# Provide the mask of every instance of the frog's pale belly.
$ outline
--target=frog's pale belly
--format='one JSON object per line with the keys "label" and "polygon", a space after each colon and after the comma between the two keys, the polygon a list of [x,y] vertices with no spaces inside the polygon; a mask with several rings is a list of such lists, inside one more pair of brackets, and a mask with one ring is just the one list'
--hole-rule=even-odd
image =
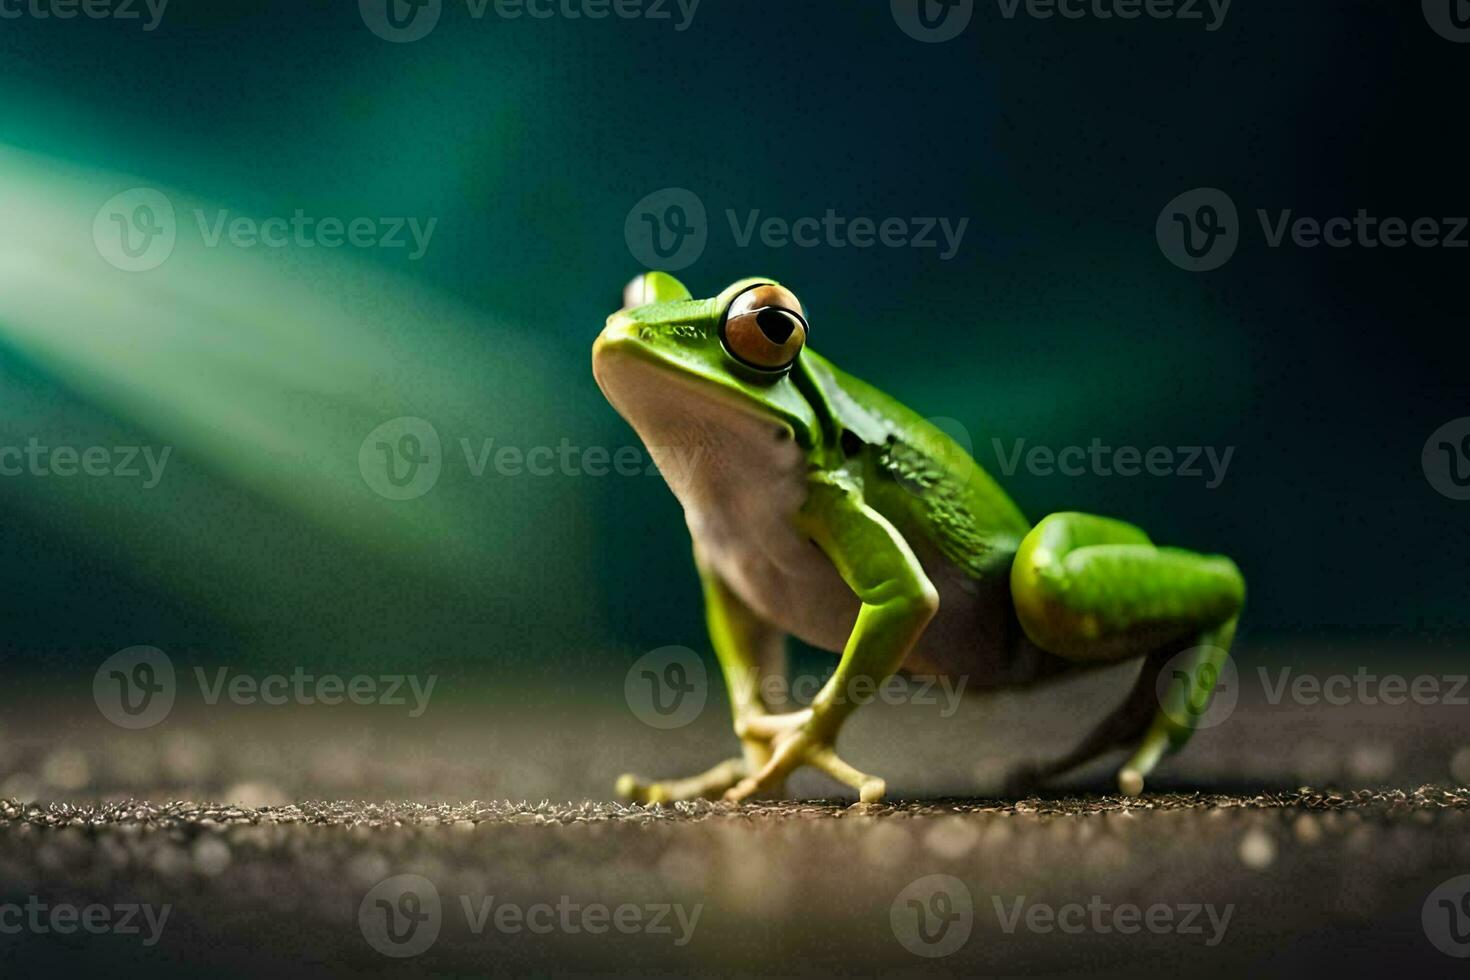
{"label": "frog's pale belly", "polygon": [[806,496],[806,466],[801,454],[788,440],[763,471],[727,471],[722,479],[683,488],[681,498],[692,538],[703,560],[755,611],[772,624],[814,646],[836,652],[842,651],[861,604],[820,549],[797,529],[793,521]]}

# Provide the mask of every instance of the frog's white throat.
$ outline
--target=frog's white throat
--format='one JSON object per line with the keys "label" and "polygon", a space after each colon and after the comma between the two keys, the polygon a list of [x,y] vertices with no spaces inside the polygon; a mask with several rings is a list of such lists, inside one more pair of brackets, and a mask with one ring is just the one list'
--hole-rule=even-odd
{"label": "frog's white throat", "polygon": [[656,365],[636,356],[616,355],[597,359],[594,376],[611,404],[635,429],[662,475],[691,518],[714,510],[739,509],[765,498],[760,509],[796,509],[804,496],[804,458],[787,425],[715,386]]}

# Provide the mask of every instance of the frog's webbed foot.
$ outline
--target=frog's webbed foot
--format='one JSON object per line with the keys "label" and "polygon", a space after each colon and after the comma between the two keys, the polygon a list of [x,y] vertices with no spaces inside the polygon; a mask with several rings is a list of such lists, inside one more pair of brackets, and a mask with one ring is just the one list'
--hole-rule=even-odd
{"label": "frog's webbed foot", "polygon": [[[744,776],[723,795],[727,801],[740,802],[756,796],[779,792],[787,776],[800,766],[811,765],[844,784],[858,791],[861,802],[870,803],[881,801],[887,789],[883,779],[859,771],[842,760],[836,753],[831,740],[815,733],[809,711],[794,713],[806,717],[785,734],[777,737],[770,760],[758,770]],[[792,716],[772,716],[785,719]]]}

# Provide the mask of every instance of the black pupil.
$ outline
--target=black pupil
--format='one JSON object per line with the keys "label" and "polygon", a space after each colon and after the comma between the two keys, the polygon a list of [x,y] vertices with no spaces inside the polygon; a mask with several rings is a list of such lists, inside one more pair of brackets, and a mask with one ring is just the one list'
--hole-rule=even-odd
{"label": "black pupil", "polygon": [[788,340],[794,331],[795,327],[794,319],[779,309],[768,307],[759,311],[756,317],[756,323],[764,335],[774,344],[780,346]]}

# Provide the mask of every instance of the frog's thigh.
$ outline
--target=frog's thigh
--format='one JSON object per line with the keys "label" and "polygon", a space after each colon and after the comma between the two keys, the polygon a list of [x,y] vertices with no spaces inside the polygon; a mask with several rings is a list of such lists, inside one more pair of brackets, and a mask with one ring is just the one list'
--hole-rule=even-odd
{"label": "frog's thigh", "polygon": [[1231,559],[1154,546],[1143,531],[1124,522],[1080,513],[1058,513],[1045,518],[1026,536],[1016,554],[1011,573],[1012,597],[1023,629],[1036,645],[1063,658],[1086,662],[1111,662],[1138,657],[1232,619],[1239,611],[1244,599],[1244,581]]}
{"label": "frog's thigh", "polygon": [[[1067,756],[1038,770],[1042,776],[1060,774],[1113,747],[1141,737],[1117,779],[1123,793],[1135,796],[1166,749],[1183,747],[1205,707],[1230,644],[1244,596],[1244,581],[1231,559],[1154,546],[1140,529],[1119,521],[1076,513],[1059,513],[1046,518],[1029,533],[1016,553],[1011,578],[1013,599],[1022,627],[1037,646],[1073,661],[1099,663],[1150,655],[1129,699]],[[1175,651],[1192,645],[1192,659],[1180,669],[1186,683],[1170,686],[1166,701],[1155,701],[1155,679]]]}

